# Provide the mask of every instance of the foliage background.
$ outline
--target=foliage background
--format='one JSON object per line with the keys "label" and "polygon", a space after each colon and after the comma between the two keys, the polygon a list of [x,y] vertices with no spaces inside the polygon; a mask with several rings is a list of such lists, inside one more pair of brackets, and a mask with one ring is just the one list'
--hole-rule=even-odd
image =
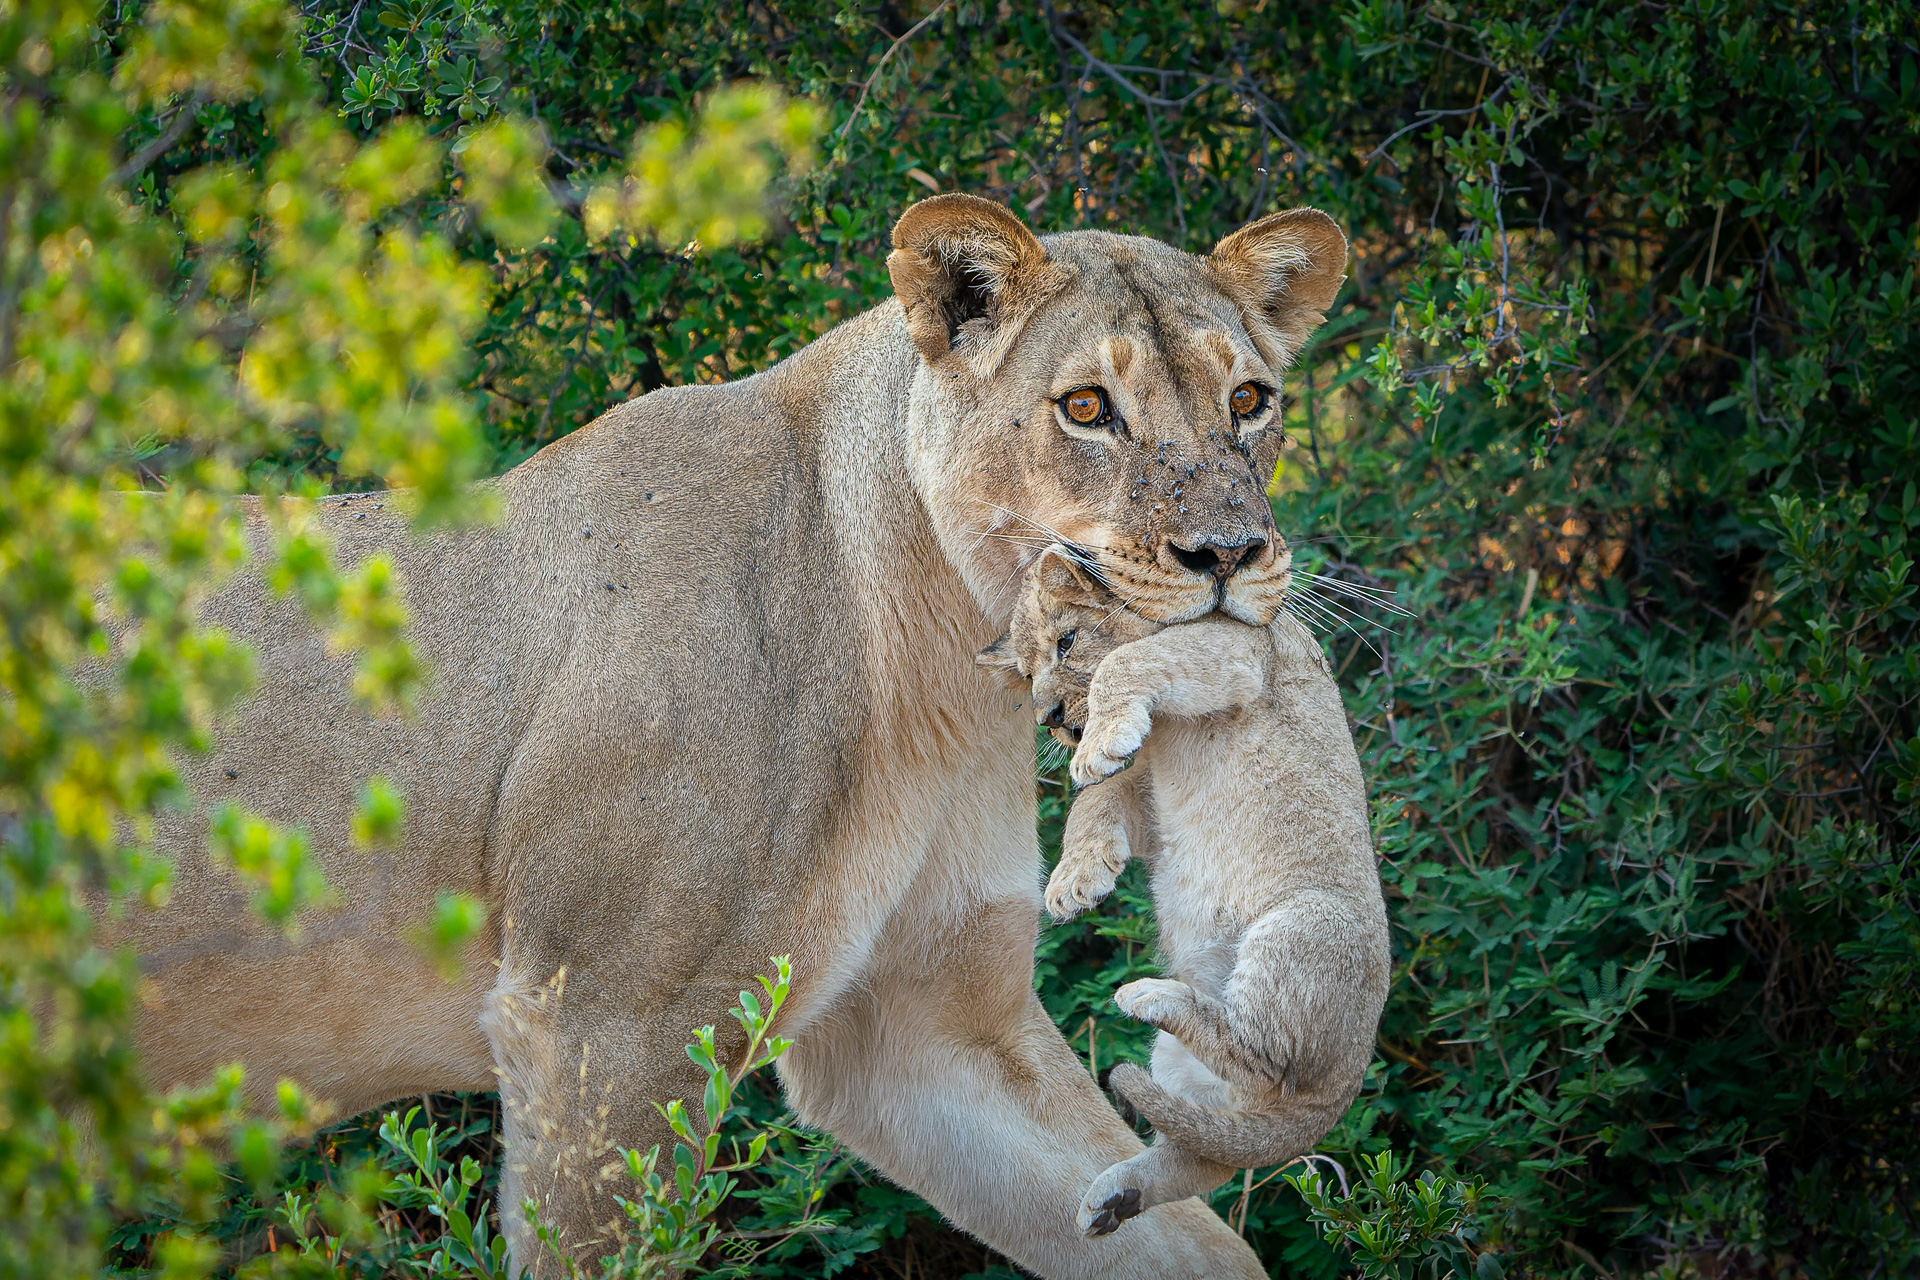
{"label": "foliage background", "polygon": [[[1355,248],[1348,291],[1288,389],[1291,444],[1273,488],[1281,526],[1330,580],[1396,590],[1413,619],[1386,618],[1327,582],[1300,604],[1327,634],[1368,767],[1395,931],[1396,983],[1368,1090],[1323,1149],[1346,1169],[1390,1146],[1421,1167],[1488,1180],[1489,1238],[1509,1275],[1879,1276],[1920,1268],[1920,1019],[1914,985],[1920,958],[1920,662],[1913,568],[1920,518],[1915,276],[1920,257],[1920,12],[1904,0],[1390,3],[887,4],[317,1],[301,11],[306,75],[356,139],[409,116],[457,153],[478,125],[509,116],[536,122],[560,219],[531,246],[472,217],[468,171],[450,159],[405,209],[489,281],[463,381],[495,467],[505,467],[626,395],[760,369],[889,292],[882,263],[891,219],[931,190],[969,190],[1008,202],[1041,231],[1081,226],[1154,235],[1196,251],[1260,211],[1314,203],[1348,226]],[[783,216],[755,243],[590,233],[593,186],[616,171],[638,124],[691,119],[704,96],[747,77],[826,107],[821,164],[781,180]],[[760,1274],[968,1274],[1004,1266],[847,1161],[794,1137],[741,1224],[776,1221],[798,1186],[847,1230],[782,1245],[755,1264]],[[1145,1045],[1106,1003],[1114,984],[1152,972],[1151,910],[1134,877],[1088,921],[1043,935],[1039,981],[1046,1004],[1097,1071]],[[167,142],[138,183],[146,207],[178,215],[181,176],[209,163],[265,164],[279,129],[269,93],[190,101],[186,127],[159,96],[127,127],[126,150]],[[1330,1278],[1350,1263],[1317,1236],[1295,1191],[1264,1172],[1217,1195],[1278,1272]],[[251,458],[250,482],[360,484],[387,471],[297,415]],[[304,1187],[342,1180],[373,1129],[348,1125],[281,1175]],[[236,1197],[218,1234],[233,1261],[264,1248],[262,1202]],[[1042,778],[1043,837],[1055,842],[1065,797],[1058,776]],[[485,1099],[463,1099],[460,1127],[485,1163]],[[126,1267],[161,1261],[132,1224],[113,1254]],[[139,15],[115,11],[96,37],[114,48]]]}

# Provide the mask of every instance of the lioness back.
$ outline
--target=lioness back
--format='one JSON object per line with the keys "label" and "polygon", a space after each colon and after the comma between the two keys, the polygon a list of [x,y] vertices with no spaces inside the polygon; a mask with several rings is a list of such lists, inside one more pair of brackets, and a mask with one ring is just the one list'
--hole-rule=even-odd
{"label": "lioness back", "polygon": [[[161,1086],[202,1078],[245,1042],[256,1090],[287,1074],[350,1109],[431,1087],[492,1088],[492,1063],[478,1016],[505,920],[497,910],[462,984],[450,993],[409,941],[447,889],[499,903],[510,884],[538,884],[537,911],[575,924],[547,972],[627,939],[610,936],[625,919],[680,970],[716,960],[714,920],[772,921],[848,791],[849,753],[867,711],[858,672],[864,642],[827,526],[834,514],[796,441],[807,427],[791,411],[858,388],[824,388],[808,377],[824,343],[764,375],[731,385],[663,390],[628,403],[544,449],[494,483],[502,515],[492,526],[415,535],[385,493],[323,499],[317,518],[344,566],[380,551],[392,557],[404,581],[411,642],[431,673],[416,716],[371,718],[353,704],[351,656],[333,655],[293,601],[275,598],[253,569],[236,574],[203,613],[256,653],[258,691],[238,705],[209,755],[186,764],[197,807],[160,824],[158,845],[176,864],[172,905],[128,920],[118,937],[140,952],[151,995],[138,1032],[145,1060]],[[253,919],[243,883],[203,854],[207,812],[227,801],[308,833],[335,897],[289,941]],[[396,849],[356,849],[349,829],[361,785],[374,774],[390,778],[407,800],[404,835]],[[716,964],[724,987],[764,963],[777,939],[740,939],[738,964]],[[689,898],[712,905],[697,918],[656,921],[647,902]],[[257,550],[265,548],[265,515],[251,510],[247,528]]]}

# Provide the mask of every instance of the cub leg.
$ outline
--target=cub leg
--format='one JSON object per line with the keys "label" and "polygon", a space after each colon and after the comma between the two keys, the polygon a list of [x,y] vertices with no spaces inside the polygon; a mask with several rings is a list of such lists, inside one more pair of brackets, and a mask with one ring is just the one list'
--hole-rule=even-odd
{"label": "cub leg", "polygon": [[[1083,1230],[1103,1233],[1154,1205],[1206,1194],[1230,1177],[1233,1169],[1178,1143],[1171,1135],[1162,1132],[1147,1152],[1109,1167],[1084,1192],[1078,1218]],[[1229,1086],[1200,1062],[1174,1037],[1162,1031],[1156,1038],[1152,1059],[1151,1080],[1169,1093],[1200,1107],[1228,1110],[1233,1104]]]}
{"label": "cub leg", "polygon": [[1172,627],[1112,650],[1101,662],[1090,683],[1087,726],[1069,768],[1074,782],[1086,786],[1119,770],[1144,742],[1155,714],[1196,717],[1241,707],[1260,697],[1273,644],[1265,631],[1228,620],[1205,619]]}
{"label": "cub leg", "polygon": [[1141,790],[1137,772],[1120,775],[1080,791],[1075,797],[1063,835],[1061,856],[1046,886],[1045,901],[1048,912],[1056,921],[1067,921],[1107,897],[1132,855],[1132,833],[1140,832],[1139,809]]}
{"label": "cub leg", "polygon": [[1224,1081],[1257,1097],[1268,1093],[1283,1081],[1288,1064],[1271,1060],[1249,1043],[1248,1037],[1234,1027],[1227,1005],[1179,981],[1166,979],[1142,979],[1124,985],[1115,992],[1114,1003],[1129,1016],[1152,1025],[1179,1040],[1199,1062]]}
{"label": "cub leg", "polygon": [[1201,1062],[1175,1037],[1163,1031],[1157,1034],[1151,1056],[1150,1070],[1153,1080],[1168,1092],[1196,1105],[1222,1110],[1231,1110],[1234,1105],[1231,1086]]}
{"label": "cub leg", "polygon": [[1107,1168],[1087,1188],[1077,1217],[1082,1230],[1091,1237],[1115,1231],[1120,1223],[1158,1205],[1204,1196],[1233,1176],[1236,1170],[1192,1151],[1163,1135],[1142,1154]]}

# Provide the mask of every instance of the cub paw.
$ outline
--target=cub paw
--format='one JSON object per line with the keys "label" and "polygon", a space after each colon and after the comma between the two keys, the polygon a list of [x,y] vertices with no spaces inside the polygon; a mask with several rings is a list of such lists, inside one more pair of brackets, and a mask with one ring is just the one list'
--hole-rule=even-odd
{"label": "cub paw", "polygon": [[1083,786],[1090,785],[1118,771],[1139,750],[1151,725],[1149,718],[1143,711],[1090,724],[1070,763],[1069,771],[1074,783]]}
{"label": "cub paw", "polygon": [[1095,1237],[1112,1233],[1127,1219],[1136,1216],[1143,1211],[1141,1189],[1124,1186],[1128,1171],[1124,1163],[1110,1167],[1091,1184],[1084,1195],[1078,1214],[1079,1225],[1086,1236]]}
{"label": "cub paw", "polygon": [[1116,874],[1098,857],[1074,859],[1062,858],[1050,877],[1045,890],[1045,906],[1051,917],[1060,923],[1069,920],[1103,900],[1115,888]]}
{"label": "cub paw", "polygon": [[1165,1030],[1165,1023],[1177,1019],[1191,1007],[1194,992],[1186,983],[1167,979],[1142,979],[1122,985],[1114,994],[1114,1002],[1126,1015]]}

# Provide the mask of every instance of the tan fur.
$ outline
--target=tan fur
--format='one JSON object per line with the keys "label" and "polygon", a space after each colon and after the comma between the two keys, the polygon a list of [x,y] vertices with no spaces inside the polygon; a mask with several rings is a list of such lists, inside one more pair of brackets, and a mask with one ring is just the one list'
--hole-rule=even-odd
{"label": "tan fur", "polygon": [[[792,955],[796,987],[779,1031],[797,1040],[781,1071],[795,1108],[1027,1269],[1048,1277],[1258,1276],[1253,1254],[1202,1205],[1167,1205],[1121,1244],[1080,1239],[1073,1209],[1087,1180],[1141,1150],[1058,1035],[1031,989],[1039,899],[1029,730],[970,657],[1006,624],[1015,581],[1040,550],[1035,528],[1062,529],[1160,617],[1198,616],[1220,603],[1265,622],[1281,549],[1260,493],[1279,441],[1270,423],[1224,442],[1228,369],[1192,333],[1220,333],[1240,363],[1278,382],[1250,333],[1258,304],[1227,295],[1206,262],[1147,240],[1079,233],[1037,240],[1002,208],[946,196],[902,218],[891,264],[900,298],[842,325],[770,371],[731,385],[666,389],[614,409],[495,482],[504,519],[489,529],[414,537],[382,494],[327,499],[317,517],[349,565],[380,549],[396,559],[433,686],[414,720],[369,720],[351,704],[349,660],[328,654],[297,610],[250,575],[234,580],[207,613],[259,654],[260,685],[189,774],[200,808],[164,823],[158,839],[179,868],[173,905],[117,927],[142,956],[148,1004],[136,1033],[154,1083],[168,1088],[241,1058],[259,1095],[291,1076],[348,1112],[429,1089],[502,1089],[508,1149],[501,1212],[519,1266],[544,1266],[517,1206],[534,1196],[565,1247],[590,1260],[619,1234],[617,1149],[670,1140],[652,1101],[699,1095],[700,1077],[681,1049],[695,1027],[715,1022],[772,955]],[[308,830],[339,900],[290,943],[255,924],[238,885],[201,853],[207,808],[229,799]],[[1126,338],[1131,437],[1069,437],[1052,402],[1066,368],[1100,378],[1105,340]],[[444,889],[477,895],[492,912],[461,983],[441,983],[407,941]],[[358,851],[348,829],[358,787],[376,772],[392,777],[410,806],[398,849]],[[1194,571],[1162,552],[1214,538],[1264,540],[1230,574]],[[1344,263],[1330,256],[1313,270],[1336,281]],[[1152,501],[1128,498],[1144,470]]]}
{"label": "tan fur", "polygon": [[1338,693],[1317,642],[1286,613],[1264,630],[1217,617],[1163,629],[1103,602],[1066,557],[1050,552],[1031,572],[1009,636],[983,654],[983,666],[1015,667],[1034,681],[1036,715],[1078,746],[1070,770],[1081,784],[1046,897],[1049,912],[1066,919],[1104,898],[1133,851],[1148,855],[1166,968],[1176,977],[1129,982],[1114,997],[1123,1011],[1161,1029],[1151,1074],[1124,1064],[1112,1072],[1112,1085],[1154,1123],[1160,1139],[1148,1151],[1105,1170],[1086,1190],[1079,1215],[1083,1227],[1097,1234],[1154,1205],[1207,1193],[1235,1169],[1280,1164],[1310,1150],[1351,1103],[1363,1079],[1388,985],[1388,931],[1368,826],[1364,785]]}

